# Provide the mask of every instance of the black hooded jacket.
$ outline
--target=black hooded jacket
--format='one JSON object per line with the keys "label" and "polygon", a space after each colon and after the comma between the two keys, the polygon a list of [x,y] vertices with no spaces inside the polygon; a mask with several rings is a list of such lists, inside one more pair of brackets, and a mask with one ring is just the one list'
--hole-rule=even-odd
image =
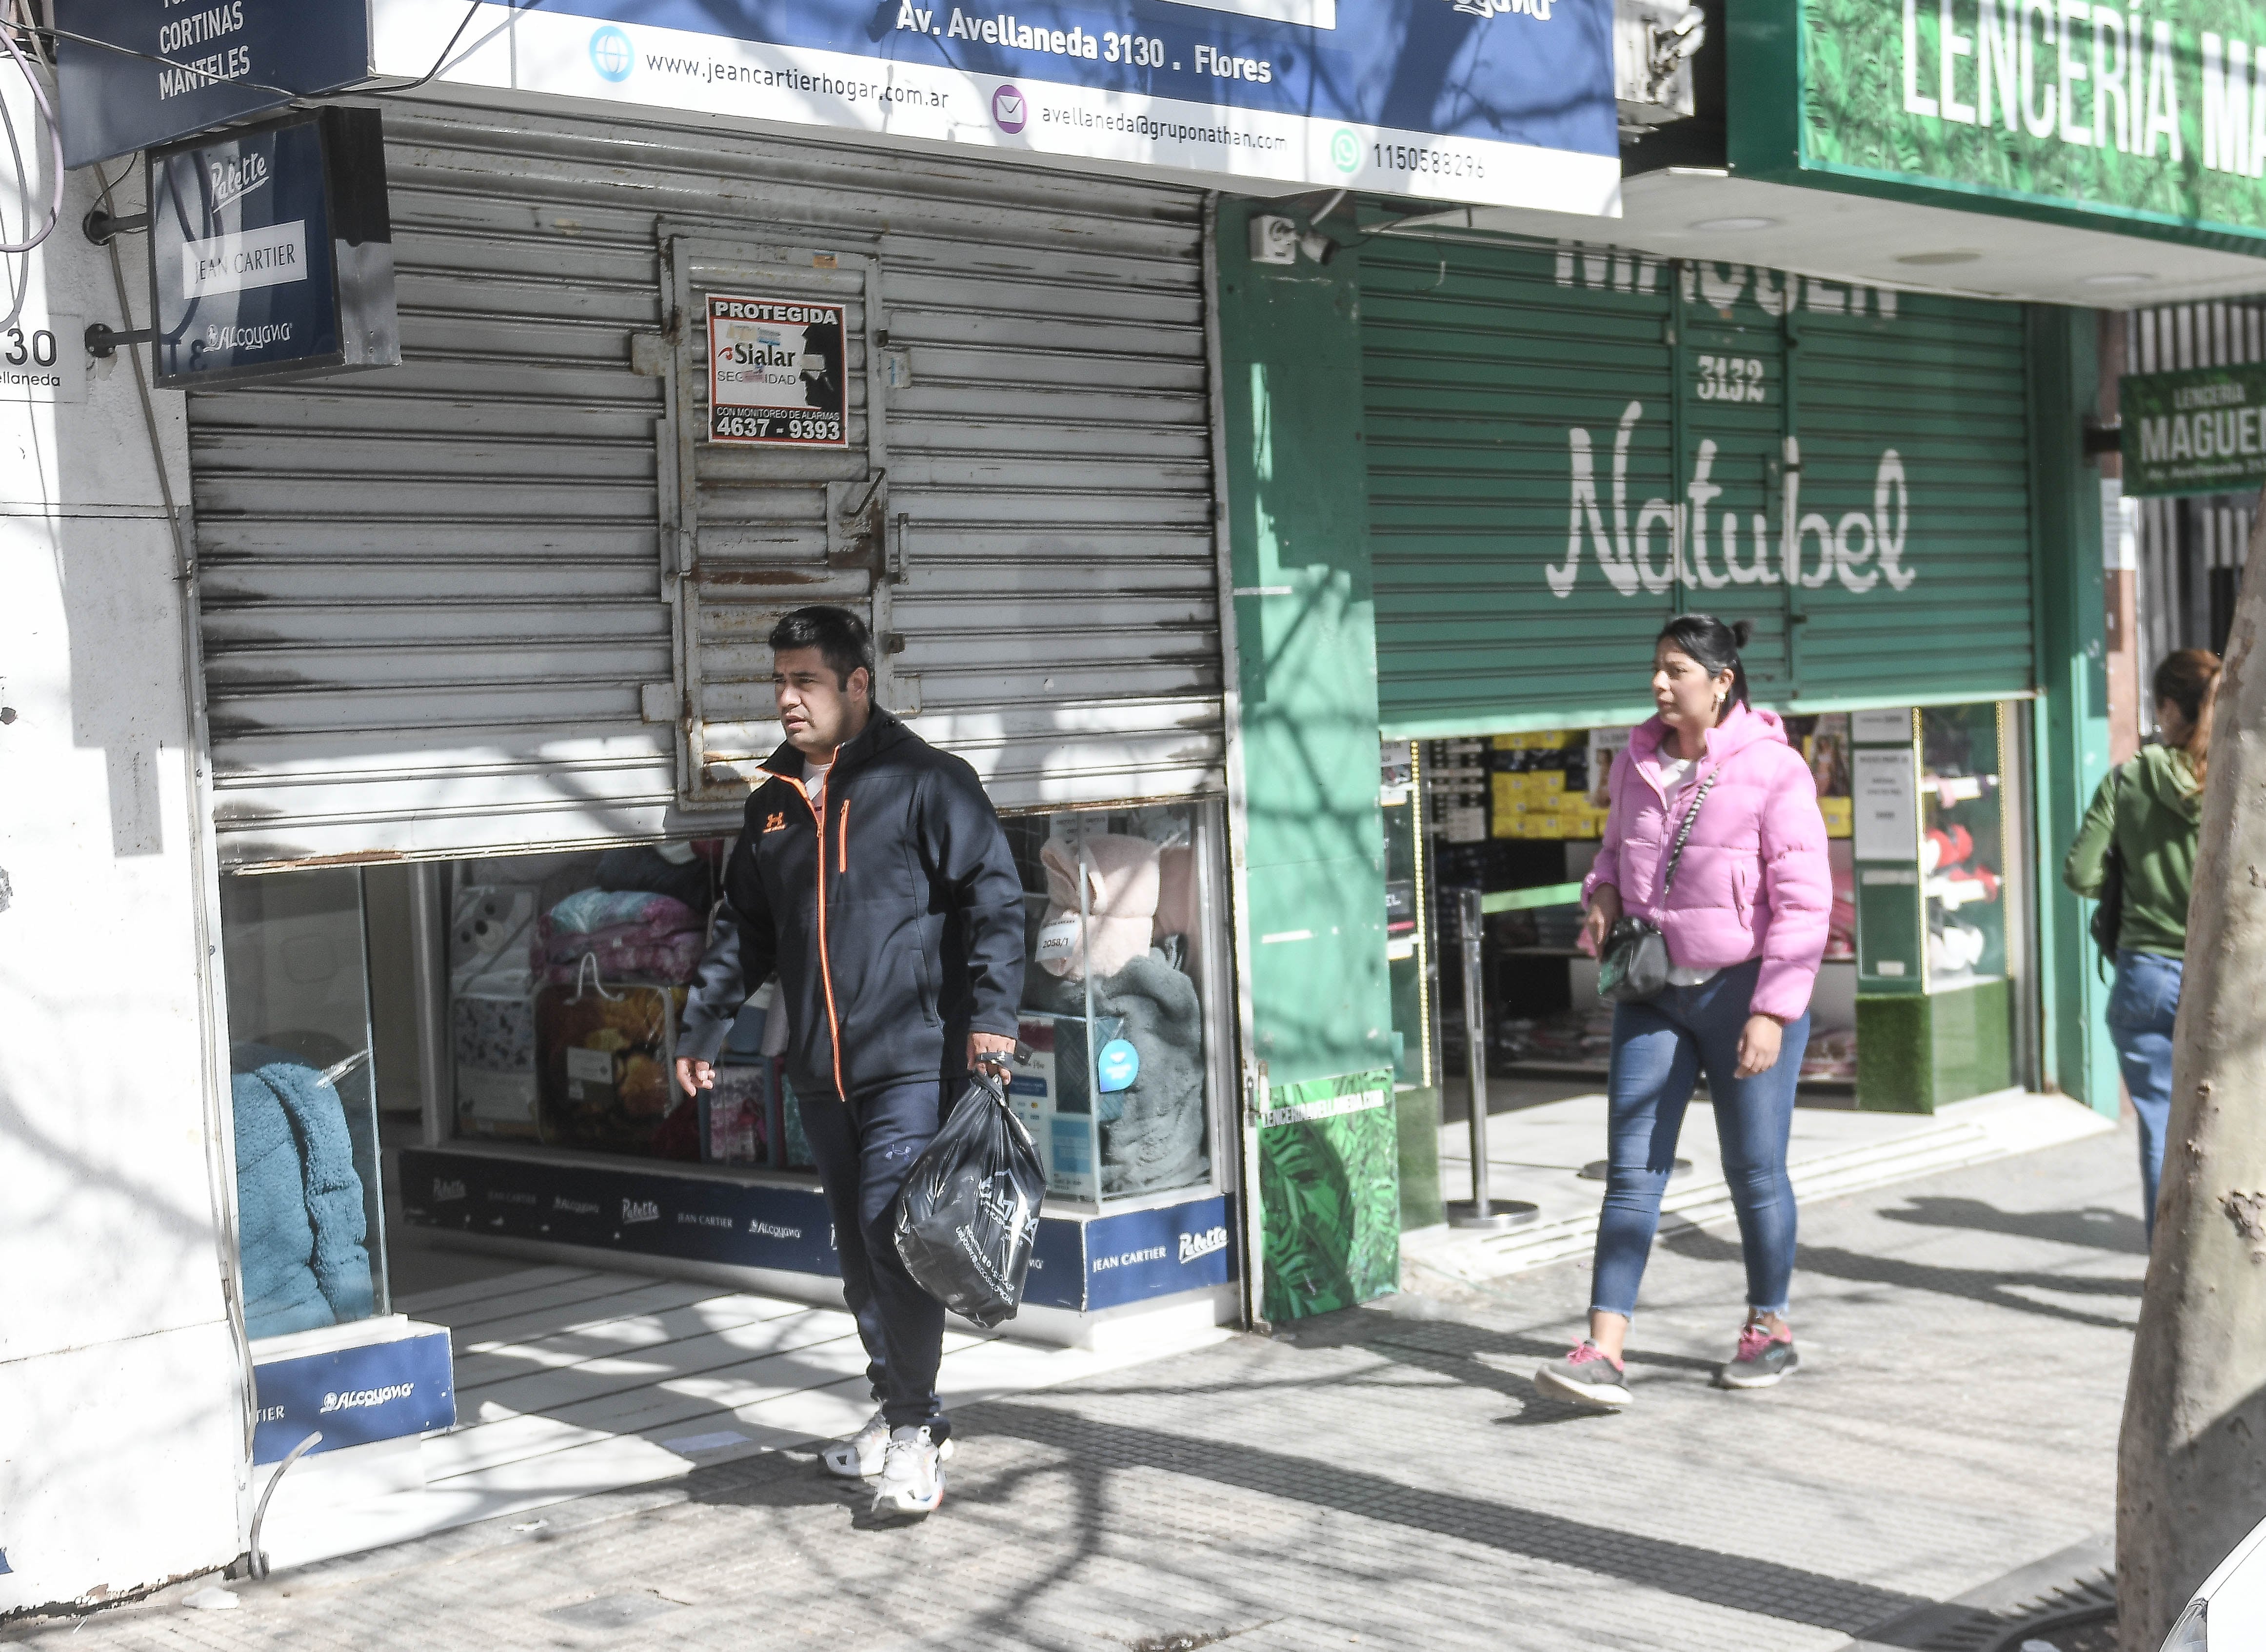
{"label": "black hooded jacket", "polygon": [[679,1055],[713,1060],[749,990],[777,971],[792,1033],[786,1071],[799,1094],[859,1096],[892,1084],[961,1073],[970,1031],[1016,1035],[1027,938],[1023,888],[997,815],[970,765],[924,742],[891,713],[876,708],[863,732],[839,748],[822,789],[822,817],[802,789],[803,754],[785,743],[763,765],[767,778],[748,799],[743,831],[725,870],[724,890],[739,944],[713,946],[691,990]]}

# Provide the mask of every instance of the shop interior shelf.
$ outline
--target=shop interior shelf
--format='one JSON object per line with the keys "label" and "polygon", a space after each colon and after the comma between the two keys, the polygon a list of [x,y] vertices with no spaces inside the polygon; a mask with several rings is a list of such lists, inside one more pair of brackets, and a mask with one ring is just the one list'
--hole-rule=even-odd
{"label": "shop interior shelf", "polygon": [[1570,959],[1585,957],[1590,955],[1573,947],[1515,946],[1491,949],[1498,955],[1547,957]]}

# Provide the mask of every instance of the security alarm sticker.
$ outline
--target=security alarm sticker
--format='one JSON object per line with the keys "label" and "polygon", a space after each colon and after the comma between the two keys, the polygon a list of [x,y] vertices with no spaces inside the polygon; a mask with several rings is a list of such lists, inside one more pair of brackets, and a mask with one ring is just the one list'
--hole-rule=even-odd
{"label": "security alarm sticker", "polygon": [[709,440],[742,445],[846,449],[850,443],[847,416],[846,308],[843,303],[713,294],[707,299],[710,376]]}

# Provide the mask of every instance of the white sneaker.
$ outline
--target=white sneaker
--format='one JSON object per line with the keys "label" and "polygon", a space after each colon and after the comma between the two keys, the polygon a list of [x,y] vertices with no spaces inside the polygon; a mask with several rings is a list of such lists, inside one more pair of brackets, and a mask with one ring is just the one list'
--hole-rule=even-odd
{"label": "white sneaker", "polygon": [[829,1445],[822,1452],[822,1464],[829,1473],[846,1479],[866,1479],[881,1472],[891,1432],[882,1409],[878,1408],[853,1436]]}
{"label": "white sneaker", "polygon": [[900,1428],[891,1432],[873,1506],[874,1514],[914,1518],[924,1517],[940,1505],[944,1490],[941,1464],[951,1444],[948,1439],[940,1444],[932,1442],[928,1426]]}
{"label": "white sneaker", "polygon": [[[822,1451],[822,1465],[829,1473],[846,1479],[869,1479],[881,1473],[891,1432],[883,1410],[879,1407],[855,1435],[830,1444]],[[949,1461],[954,1452],[954,1442],[948,1437],[938,1447],[939,1461]]]}

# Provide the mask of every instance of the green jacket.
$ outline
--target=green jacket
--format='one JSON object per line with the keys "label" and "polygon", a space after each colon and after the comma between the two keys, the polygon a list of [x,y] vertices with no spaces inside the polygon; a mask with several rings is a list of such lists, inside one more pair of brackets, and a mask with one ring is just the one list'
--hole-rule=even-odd
{"label": "green jacket", "polygon": [[2102,887],[2111,837],[2123,861],[2123,881],[2119,947],[2174,957],[2183,956],[2202,800],[2201,790],[2184,752],[2153,744],[2104,779],[2065,858],[2063,874],[2066,886],[2083,897],[2097,897]]}

